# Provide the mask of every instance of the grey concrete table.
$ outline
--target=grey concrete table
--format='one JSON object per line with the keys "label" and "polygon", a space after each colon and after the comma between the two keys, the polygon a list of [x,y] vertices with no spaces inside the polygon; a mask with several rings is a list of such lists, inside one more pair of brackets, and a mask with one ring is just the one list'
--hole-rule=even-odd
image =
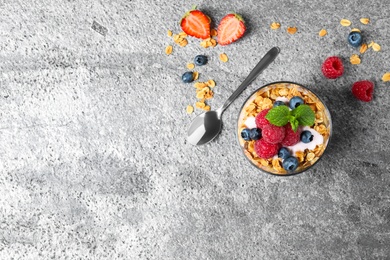
{"label": "grey concrete table", "polygon": [[[388,4],[383,1],[198,1],[198,6],[218,22],[228,11],[237,11],[247,20],[248,30],[243,39],[229,46],[203,49],[195,38],[183,49],[175,45],[172,55],[166,57],[164,47],[174,42],[165,34],[168,29],[179,32],[178,19],[195,3],[187,1],[150,1],[128,0],[102,1],[14,1],[2,0],[0,8],[0,259],[388,259],[390,252],[390,139],[389,135],[390,85],[381,81],[382,74],[390,70],[390,54]],[[324,98],[332,113],[334,122],[334,135],[330,146],[323,159],[307,173],[287,178],[271,176],[258,171],[244,158],[236,142],[235,129],[239,109],[250,93],[263,84],[281,80],[295,81],[308,86]],[[180,76],[196,54],[206,54],[211,58],[208,65],[198,69],[201,80],[213,79],[218,83],[210,106],[215,109],[225,101],[268,49],[274,46],[282,48],[280,56],[229,108],[224,115],[224,128],[220,137],[209,145],[195,148],[186,142],[186,127],[200,110],[191,115],[186,114],[185,107],[196,102],[194,87],[181,83]],[[343,27],[338,23],[343,17],[352,20],[352,27],[361,28],[367,40],[378,42],[382,47],[381,52],[367,51],[362,57],[362,64],[353,66],[349,62],[350,55],[355,52],[345,41],[350,28]],[[325,80],[320,71],[321,62],[331,54],[344,58],[346,69],[344,76],[336,80]],[[350,89],[353,82],[365,79],[373,80],[376,84],[374,100],[370,103],[359,102],[351,96]],[[282,24],[281,30],[273,31],[268,27],[274,20]],[[229,63],[221,63],[217,55],[223,52],[229,55]],[[294,36],[286,33],[287,26],[296,26],[298,31]],[[363,26],[358,20],[368,16],[372,22]],[[329,35],[320,39],[318,32],[324,27]]]}

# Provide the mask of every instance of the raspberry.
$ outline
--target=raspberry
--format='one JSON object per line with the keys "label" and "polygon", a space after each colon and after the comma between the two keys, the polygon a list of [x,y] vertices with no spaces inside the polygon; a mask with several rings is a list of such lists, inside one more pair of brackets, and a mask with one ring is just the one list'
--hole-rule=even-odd
{"label": "raspberry", "polygon": [[281,143],[284,146],[290,146],[294,145],[300,141],[300,136],[302,131],[300,127],[299,129],[298,127],[297,132],[294,132],[292,128],[290,123],[288,123],[288,124],[284,126],[285,130],[285,136]]}
{"label": "raspberry", "polygon": [[254,147],[257,155],[261,158],[266,159],[271,158],[278,153],[279,147],[280,149],[280,144],[271,144],[267,142],[262,138],[255,142],[255,146]]}
{"label": "raspberry", "polygon": [[279,143],[284,139],[285,135],[285,129],[286,128],[277,126],[270,124],[263,127],[262,132],[263,139],[267,142],[271,144],[275,144]]}
{"label": "raspberry", "polygon": [[268,120],[265,117],[266,115],[270,109],[267,109],[263,110],[257,115],[255,120],[257,127],[262,129],[265,126],[270,124]]}
{"label": "raspberry", "polygon": [[344,67],[342,61],[339,57],[335,56],[331,56],[326,59],[322,65],[322,72],[325,77],[329,79],[335,79],[343,75],[344,69]]}
{"label": "raspberry", "polygon": [[374,83],[370,81],[366,80],[362,81],[359,81],[354,83],[352,87],[352,94],[358,99],[365,102],[368,102],[372,100],[373,93],[374,87]]}

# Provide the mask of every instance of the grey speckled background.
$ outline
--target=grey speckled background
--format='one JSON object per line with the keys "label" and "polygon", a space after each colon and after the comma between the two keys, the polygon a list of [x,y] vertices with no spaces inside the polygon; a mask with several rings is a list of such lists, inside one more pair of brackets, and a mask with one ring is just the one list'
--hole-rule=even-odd
{"label": "grey speckled background", "polygon": [[[165,47],[173,41],[165,35],[168,28],[179,33],[178,19],[195,2],[185,1],[146,1],[130,0],[100,1],[43,1],[0,1],[0,259],[387,259],[390,255],[390,180],[389,153],[390,85],[379,80],[386,71],[390,71],[389,8],[385,1],[224,1],[199,1],[197,5],[217,22],[231,10],[241,13],[247,21],[248,31],[243,39],[231,46],[202,49],[197,39],[190,39],[186,48],[175,47],[171,57],[164,54]],[[258,171],[247,162],[236,143],[235,126],[240,106],[250,93],[263,84],[281,80],[295,81],[308,86],[320,94],[329,106],[334,120],[334,135],[329,150],[316,167],[304,174],[287,178],[271,176]],[[195,101],[195,88],[181,83],[180,76],[186,69],[185,64],[202,52],[210,57],[209,64],[198,69],[201,80],[216,79],[215,97],[210,103],[214,109],[224,102],[268,49],[276,45],[281,48],[280,56],[229,108],[224,115],[224,129],[219,138],[207,146],[193,147],[186,143],[187,126],[199,111],[189,116],[184,108]],[[347,62],[354,50],[344,41],[349,29],[338,25],[341,18],[349,18],[354,26],[362,29],[367,40],[373,40],[382,45],[382,51],[377,53],[370,50],[363,56],[361,66],[352,66]],[[342,78],[332,81],[324,79],[319,69],[321,62],[330,55],[339,55],[345,60],[346,70]],[[353,81],[368,79],[376,81],[375,99],[369,104],[356,101],[349,92]],[[94,20],[108,29],[105,37],[91,29]],[[268,25],[275,20],[281,22],[282,30],[272,32]],[[217,59],[220,52],[227,53],[231,61],[223,64]],[[295,36],[286,33],[286,26],[297,26],[299,30]],[[319,39],[317,32],[324,27],[330,35]],[[370,25],[359,24],[360,17],[371,17]]]}

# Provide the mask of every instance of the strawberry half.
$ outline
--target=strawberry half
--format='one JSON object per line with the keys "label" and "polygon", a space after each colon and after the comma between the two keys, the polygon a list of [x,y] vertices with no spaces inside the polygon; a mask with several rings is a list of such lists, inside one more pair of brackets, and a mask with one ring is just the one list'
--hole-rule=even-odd
{"label": "strawberry half", "polygon": [[198,10],[197,10],[195,6],[193,9],[185,13],[180,22],[180,25],[182,29],[186,34],[197,38],[204,39],[210,38],[210,27],[211,19],[206,15],[202,12]]}
{"label": "strawberry half", "polygon": [[237,40],[242,37],[246,30],[246,28],[245,23],[243,19],[240,15],[233,13],[231,13],[222,18],[222,19],[218,27],[218,43],[221,45],[227,45]]}

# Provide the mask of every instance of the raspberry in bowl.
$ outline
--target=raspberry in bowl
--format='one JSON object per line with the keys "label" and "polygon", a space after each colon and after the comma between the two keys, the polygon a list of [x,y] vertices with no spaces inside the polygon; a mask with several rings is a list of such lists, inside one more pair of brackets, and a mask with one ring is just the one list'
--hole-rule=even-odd
{"label": "raspberry in bowl", "polygon": [[246,158],[255,166],[259,169],[268,173],[276,175],[293,175],[305,171],[311,167],[320,159],[327,147],[331,136],[332,130],[331,117],[329,111],[321,99],[315,94],[304,86],[291,82],[275,82],[264,86],[255,91],[245,102],[239,114],[237,129],[237,135],[239,144]]}

